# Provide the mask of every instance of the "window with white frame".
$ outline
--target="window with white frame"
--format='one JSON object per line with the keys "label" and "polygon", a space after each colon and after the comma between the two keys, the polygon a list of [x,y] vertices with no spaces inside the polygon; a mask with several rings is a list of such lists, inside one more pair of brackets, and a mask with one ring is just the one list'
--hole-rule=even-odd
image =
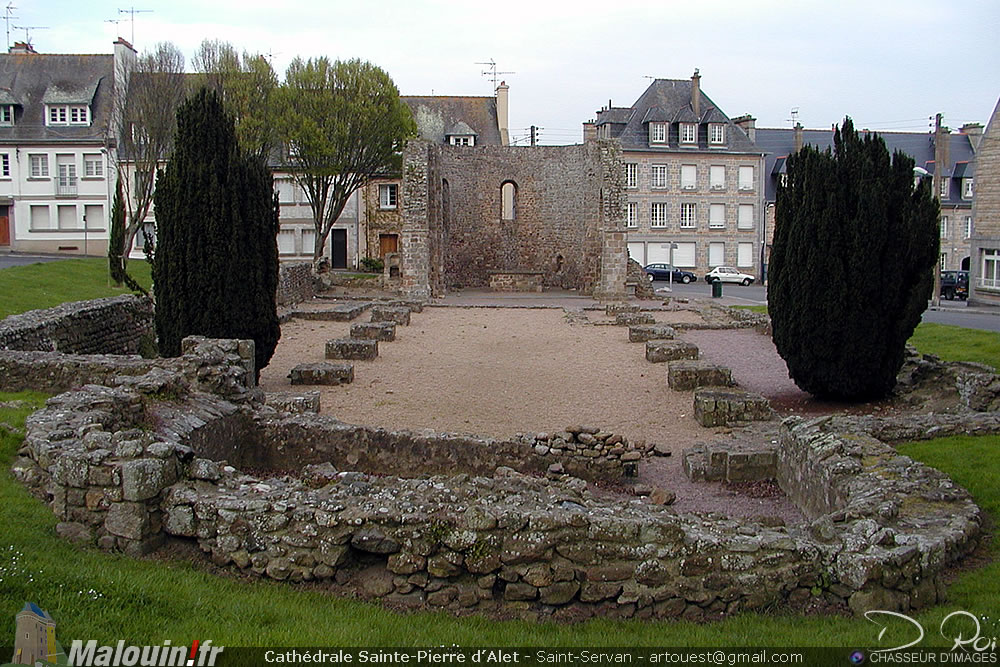
{"label": "window with white frame", "polygon": [[719,229],[725,227],[725,204],[714,204],[710,204],[709,229]]}
{"label": "window with white frame", "polygon": [[14,109],[13,105],[0,105],[0,126],[14,126]]}
{"label": "window with white frame", "polygon": [[450,137],[450,141],[451,145],[462,146],[474,146],[474,136],[458,136],[454,135]]}
{"label": "window with white frame", "polygon": [[627,227],[632,228],[638,227],[638,204],[635,202],[627,202],[626,221]]}
{"label": "window with white frame", "polygon": [[695,190],[697,186],[697,169],[696,165],[681,165],[681,190]]}
{"label": "window with white frame", "polygon": [[681,144],[693,144],[697,142],[697,125],[693,123],[680,123],[679,128],[679,140]]}
{"label": "window with white frame", "polygon": [[950,179],[946,177],[941,177],[940,184],[940,198],[943,199],[949,198],[950,194]]}
{"label": "window with white frame", "polygon": [[965,238],[967,239],[971,238],[972,234],[972,216],[966,216],[965,221]]}
{"label": "window with white frame", "polygon": [[754,166],[739,166],[738,187],[740,191],[754,190]]}
{"label": "window with white frame", "polygon": [[48,105],[48,113],[46,117],[48,125],[90,125],[90,119],[89,107],[84,105]]}
{"label": "window with white frame", "polygon": [[652,165],[651,170],[651,188],[658,188],[662,189],[667,187],[667,165]]}
{"label": "window with white frame", "polygon": [[10,166],[10,153],[0,153],[0,177],[7,178],[11,177]]}
{"label": "window with white frame", "polygon": [[624,165],[625,169],[625,188],[636,188],[638,185],[638,164],[634,163],[627,163]]}
{"label": "window with white frame", "polygon": [[84,227],[88,229],[101,229],[105,226],[103,205],[98,204],[94,205],[88,204],[84,206]]}
{"label": "window with white frame", "polygon": [[741,242],[738,244],[737,261],[737,267],[753,267],[753,243],[749,242]]}
{"label": "window with white frame", "polygon": [[725,166],[721,165],[712,165],[710,168],[710,190],[725,190]]}
{"label": "window with white frame", "polygon": [[972,199],[974,192],[974,178],[966,178],[962,180],[963,186],[962,195],[963,199]]}
{"label": "window with white frame", "polygon": [[681,203],[680,222],[680,227],[684,229],[691,229],[696,227],[696,203]]}
{"label": "window with white frame", "polygon": [[59,155],[57,158],[57,194],[62,195],[73,195],[77,194],[77,169],[74,155]]}
{"label": "window with white frame", "polygon": [[29,154],[30,172],[30,178],[45,178],[49,177],[48,160],[48,155],[44,154]]}
{"label": "window with white frame", "polygon": [[738,213],[737,228],[741,230],[749,230],[754,228],[754,204],[739,204],[738,209]]}
{"label": "window with white frame", "polygon": [[662,144],[667,142],[666,124],[661,122],[651,122],[649,125],[649,143],[658,143]]}
{"label": "window with white frame", "polygon": [[709,246],[708,263],[711,268],[725,264],[725,242],[710,242]]}
{"label": "window with white frame", "polygon": [[50,207],[47,205],[30,205],[30,230],[44,230],[51,229],[50,212]]}
{"label": "window with white frame", "polygon": [[715,145],[725,144],[725,125],[716,123],[711,123],[709,126],[709,144]]}
{"label": "window with white frame", "polygon": [[397,184],[381,184],[378,186],[379,192],[379,205],[380,209],[397,209],[397,202],[398,188]]}
{"label": "window with white frame", "polygon": [[99,154],[84,154],[84,178],[98,178],[103,177],[103,157]]}
{"label": "window with white frame", "polygon": [[948,216],[942,216],[940,224],[940,238],[948,238],[948,228],[949,220]]}
{"label": "window with white frame", "polygon": [[668,204],[664,202],[653,202],[651,205],[651,227],[658,228],[667,226],[668,210]]}
{"label": "window with white frame", "polygon": [[995,289],[1000,288],[1000,249],[990,248],[986,249],[982,249],[981,276],[979,282],[981,287]]}
{"label": "window with white frame", "polygon": [[945,252],[940,253],[939,268],[943,271],[947,269],[947,253]]}

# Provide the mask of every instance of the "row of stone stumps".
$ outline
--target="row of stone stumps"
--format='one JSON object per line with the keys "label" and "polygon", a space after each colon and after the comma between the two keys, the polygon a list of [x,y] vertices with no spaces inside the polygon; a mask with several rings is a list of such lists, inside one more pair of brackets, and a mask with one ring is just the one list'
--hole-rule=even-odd
{"label": "row of stone stumps", "polygon": [[338,304],[325,311],[297,311],[294,316],[304,315],[306,319],[321,319],[337,321],[349,321],[361,315],[366,309],[371,308],[370,322],[352,324],[349,338],[327,340],[325,347],[325,358],[332,361],[306,363],[295,366],[288,375],[292,385],[339,385],[351,383],[354,379],[354,367],[351,361],[377,358],[379,342],[390,342],[395,340],[395,329],[397,325],[409,325],[411,312],[422,312],[422,304],[418,302],[396,302],[385,305],[367,303],[353,304]]}

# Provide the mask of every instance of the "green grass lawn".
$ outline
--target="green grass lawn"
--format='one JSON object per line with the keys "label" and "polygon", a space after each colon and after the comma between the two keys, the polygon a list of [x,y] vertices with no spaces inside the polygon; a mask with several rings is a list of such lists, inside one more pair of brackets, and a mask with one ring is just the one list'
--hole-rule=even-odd
{"label": "green grass lawn", "polygon": [[[5,268],[0,271],[0,318],[34,309],[47,308],[71,301],[84,300],[130,293],[128,289],[113,287],[109,282],[106,258],[80,258]],[[131,260],[128,265],[129,273],[148,290],[152,283],[149,264],[143,260]]]}

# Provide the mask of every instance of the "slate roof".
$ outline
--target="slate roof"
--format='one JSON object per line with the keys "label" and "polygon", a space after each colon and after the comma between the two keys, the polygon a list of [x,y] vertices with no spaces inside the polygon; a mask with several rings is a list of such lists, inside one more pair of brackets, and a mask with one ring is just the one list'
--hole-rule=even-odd
{"label": "slate roof", "polygon": [[51,621],[52,617],[45,611],[32,602],[26,602],[20,613],[29,612],[43,619]]}
{"label": "slate roof", "polygon": [[[0,127],[0,143],[87,143],[102,142],[111,116],[114,79],[113,55],[32,54],[0,54],[0,104],[15,104],[15,123],[13,127]],[[66,104],[90,104],[92,121],[90,126],[64,125],[49,127],[45,125],[45,103]]]}
{"label": "slate roof", "polygon": [[[770,177],[765,180],[765,200],[774,202],[778,175],[784,171],[786,157],[794,151],[795,141],[793,128],[757,128],[756,133],[756,146],[766,152],[765,171]],[[891,154],[898,150],[914,158],[915,164],[933,175],[937,169],[934,158],[933,135],[927,133],[889,132],[876,132],[884,141]],[[944,175],[954,178],[971,177],[974,170],[974,160],[975,156],[969,136],[957,132],[948,135],[950,165],[945,165]],[[803,143],[824,150],[833,146],[833,129],[816,130],[803,129]],[[960,184],[953,181],[951,185],[951,193],[945,203],[969,202],[961,197]]]}
{"label": "slate roof", "polygon": [[447,137],[460,122],[473,131],[462,134],[476,134],[476,145],[502,145],[498,124],[496,101],[494,97],[448,96],[401,96],[401,100],[409,106],[417,124],[419,137],[435,143],[447,143]]}
{"label": "slate roof", "polygon": [[[751,153],[760,152],[744,131],[733,123],[704,92],[700,90],[699,115],[695,114],[691,102],[692,80],[655,79],[630,108],[615,108],[598,112],[597,126],[606,122],[623,123],[621,127],[612,126],[612,137],[619,139],[624,151],[677,152],[700,151]],[[727,143],[725,149],[707,147],[707,128],[700,127],[698,147],[678,146],[677,127],[671,124],[668,136],[668,147],[649,146],[648,122],[670,122],[724,123],[727,127],[726,133]]]}

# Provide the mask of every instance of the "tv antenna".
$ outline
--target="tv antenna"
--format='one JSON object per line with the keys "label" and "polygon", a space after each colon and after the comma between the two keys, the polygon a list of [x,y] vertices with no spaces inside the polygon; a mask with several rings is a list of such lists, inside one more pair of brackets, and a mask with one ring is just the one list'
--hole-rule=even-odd
{"label": "tv antenna", "polygon": [[118,12],[120,16],[124,14],[130,15],[131,27],[131,43],[134,47],[135,42],[134,38],[135,14],[140,13],[152,13],[154,10],[136,9],[133,7],[126,9],[119,8]]}
{"label": "tv antenna", "polygon": [[48,29],[48,26],[13,26],[17,30],[25,30],[25,43],[29,45],[31,44],[29,31],[33,30],[37,30]]}
{"label": "tv antenna", "polygon": [[487,62],[477,62],[474,64],[484,65],[488,66],[488,69],[483,71],[482,75],[492,79],[494,91],[496,89],[499,75],[514,74],[517,72],[509,71],[497,71],[497,66],[494,60],[492,58]]}
{"label": "tv antenna", "polygon": [[9,49],[11,45],[10,42],[10,23],[11,19],[18,18],[13,15],[13,11],[16,7],[14,6],[13,2],[8,2],[5,9],[6,36],[7,40],[7,48]]}
{"label": "tv antenna", "polygon": [[799,107],[793,107],[790,112],[791,118],[786,120],[790,121],[793,127],[797,126],[799,122]]}

